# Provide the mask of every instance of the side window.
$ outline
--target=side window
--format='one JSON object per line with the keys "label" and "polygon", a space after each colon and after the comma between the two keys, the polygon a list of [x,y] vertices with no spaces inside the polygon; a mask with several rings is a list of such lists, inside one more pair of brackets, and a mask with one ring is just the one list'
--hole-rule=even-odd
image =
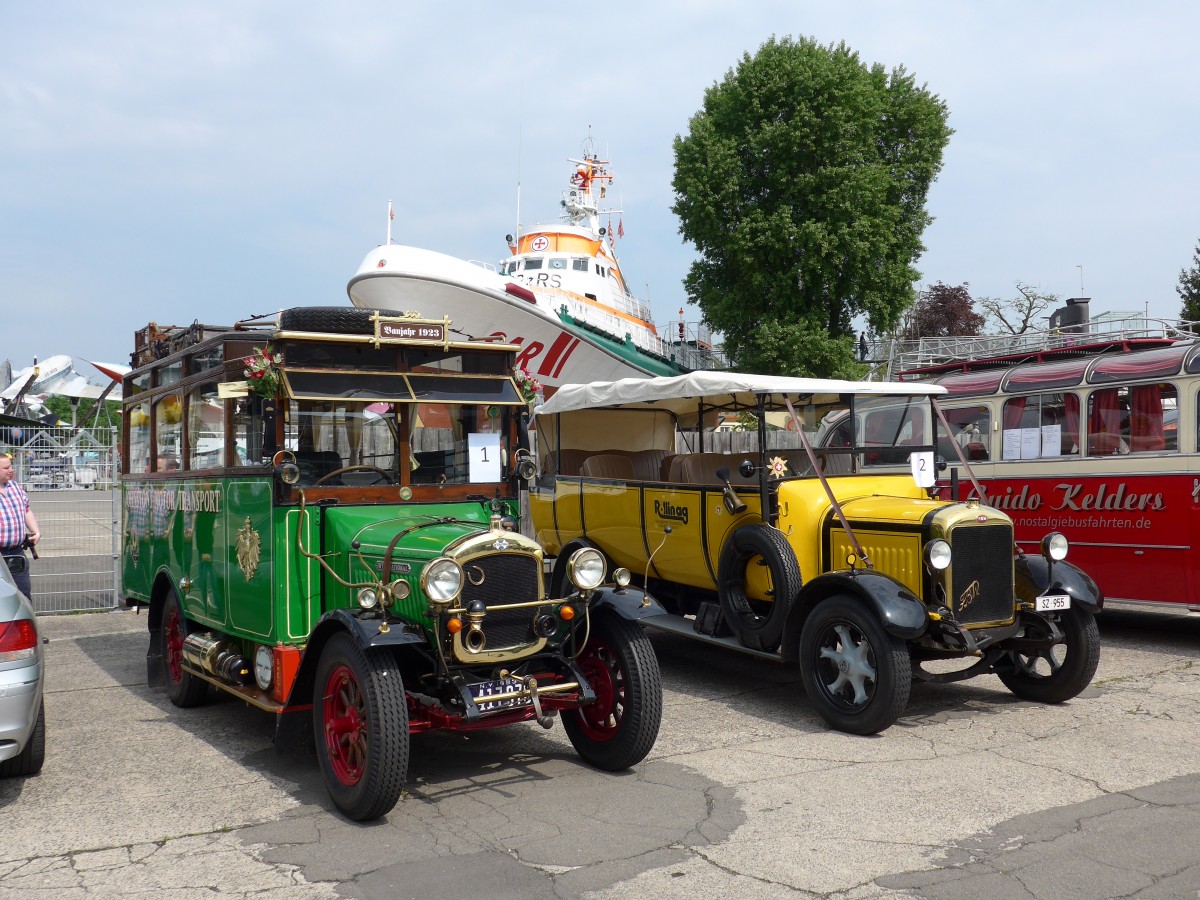
{"label": "side window", "polygon": [[1045,393],[1008,398],[1004,405],[1002,415],[1002,437],[1001,458],[1005,460],[1048,458],[1078,455],[1080,427],[1079,398],[1073,393]]}
{"label": "side window", "polygon": [[224,448],[225,416],[225,402],[218,398],[216,381],[194,387],[189,395],[187,432],[189,445],[187,469],[205,469],[225,466]]}
{"label": "side window", "polygon": [[1117,387],[1094,391],[1088,398],[1087,456],[1105,456],[1130,452],[1130,424],[1129,387]]}
{"label": "side window", "polygon": [[1177,452],[1179,448],[1177,427],[1178,415],[1178,400],[1175,386],[1168,383],[1133,386],[1130,392],[1130,452]]}
{"label": "side window", "polygon": [[235,465],[256,465],[262,460],[264,449],[264,420],[261,409],[262,405],[261,399],[253,394],[235,401],[233,416],[233,422]]}
{"label": "side window", "polygon": [[136,474],[150,471],[151,448],[150,443],[150,433],[151,411],[149,402],[144,402],[128,408],[129,424],[129,445],[127,453],[128,472]]}
{"label": "side window", "polygon": [[1178,451],[1178,399],[1175,386],[1167,383],[1110,388],[1094,391],[1089,398],[1088,429],[1088,456],[1099,456],[1115,454]]}
{"label": "side window", "polygon": [[572,270],[577,271],[587,272],[589,259],[585,258],[572,258],[571,265]]}
{"label": "side window", "polygon": [[939,436],[939,454],[949,460],[957,459],[953,448],[945,444],[952,440],[958,443],[968,460],[986,460],[990,458],[990,441],[991,427],[990,410],[985,405],[943,410],[952,431],[950,436]]}
{"label": "side window", "polygon": [[567,260],[562,258],[551,258],[548,263],[548,267],[551,269],[560,270],[567,268]]}
{"label": "side window", "polygon": [[179,469],[182,445],[183,411],[183,395],[179,393],[171,393],[160,398],[154,403],[157,446],[155,450],[157,459],[155,467],[155,471],[171,471]]}

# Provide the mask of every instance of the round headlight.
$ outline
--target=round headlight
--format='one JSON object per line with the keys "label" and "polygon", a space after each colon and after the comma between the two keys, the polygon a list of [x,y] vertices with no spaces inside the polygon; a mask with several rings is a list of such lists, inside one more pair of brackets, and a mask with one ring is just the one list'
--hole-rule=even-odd
{"label": "round headlight", "polygon": [[431,601],[439,603],[450,603],[457,597],[461,590],[463,575],[461,567],[454,561],[448,558],[442,557],[432,561],[426,565],[421,574],[421,586],[426,595]]}
{"label": "round headlight", "polygon": [[578,590],[585,591],[593,590],[603,582],[606,566],[604,556],[597,550],[593,548],[582,548],[574,553],[568,562],[568,576],[571,582]]}
{"label": "round headlight", "polygon": [[390,586],[390,590],[392,597],[396,600],[403,600],[409,597],[411,590],[410,585],[405,581],[401,579],[397,579],[392,582]]}
{"label": "round headlight", "polygon": [[623,567],[619,567],[613,571],[613,578],[616,584],[622,588],[628,587],[631,581],[631,574],[629,570]]}
{"label": "round headlight", "polygon": [[367,610],[374,608],[378,602],[378,597],[374,588],[362,588],[357,595],[357,600],[358,604],[362,609]]}
{"label": "round headlight", "polygon": [[924,552],[926,566],[938,571],[945,570],[950,565],[952,554],[950,545],[946,540],[936,539],[926,544]]}
{"label": "round headlight", "polygon": [[273,668],[274,656],[271,648],[260,644],[255,651],[254,662],[254,673],[256,682],[259,688],[265,691],[270,687],[273,680]]}
{"label": "round headlight", "polygon": [[1063,534],[1056,532],[1052,532],[1044,537],[1042,541],[1042,554],[1047,560],[1058,561],[1064,559],[1067,555],[1069,547],[1068,540]]}

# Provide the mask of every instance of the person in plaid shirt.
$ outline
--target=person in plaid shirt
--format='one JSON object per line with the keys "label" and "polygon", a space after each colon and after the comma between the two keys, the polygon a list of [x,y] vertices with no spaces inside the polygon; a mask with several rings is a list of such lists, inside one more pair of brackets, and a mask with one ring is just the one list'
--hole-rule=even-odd
{"label": "person in plaid shirt", "polygon": [[[0,453],[0,551],[9,567],[16,585],[27,597],[31,596],[31,585],[24,545],[26,538],[35,546],[40,540],[40,529],[36,518],[30,507],[27,493],[13,480],[15,476],[10,456]],[[19,558],[21,563],[9,563],[9,558]]]}

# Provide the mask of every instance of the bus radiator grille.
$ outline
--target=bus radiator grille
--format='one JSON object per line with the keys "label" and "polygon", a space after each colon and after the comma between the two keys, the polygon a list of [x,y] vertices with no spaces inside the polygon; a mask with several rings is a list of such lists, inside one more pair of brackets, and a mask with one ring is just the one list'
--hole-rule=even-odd
{"label": "bus radiator grille", "polygon": [[956,620],[965,626],[1011,621],[1014,615],[1014,572],[1012,527],[1006,524],[992,525],[963,525],[952,530],[950,540],[952,547],[951,604]]}
{"label": "bus radiator grille", "polygon": [[[539,559],[525,554],[497,554],[474,558],[464,565],[465,580],[461,598],[462,605],[466,606],[474,600],[482,600],[486,606],[534,600],[540,597],[541,564]],[[535,611],[528,609],[489,612],[483,620],[483,629],[489,650],[511,649],[535,643],[537,638],[532,629]]]}

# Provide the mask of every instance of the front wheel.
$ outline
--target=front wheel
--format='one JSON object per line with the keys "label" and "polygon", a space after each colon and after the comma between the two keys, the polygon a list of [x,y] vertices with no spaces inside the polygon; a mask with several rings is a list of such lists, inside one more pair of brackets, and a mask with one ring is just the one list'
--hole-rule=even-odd
{"label": "front wheel", "polygon": [[409,759],[409,727],[405,691],[393,656],[388,650],[360,648],[349,635],[342,633],[332,636],[322,651],[316,672],[313,707],[316,746],[323,777],[334,804],[349,818],[356,821],[374,820],[392,810],[402,792]]}
{"label": "front wheel", "polygon": [[802,679],[807,693],[822,718],[834,728],[851,734],[868,735],[878,733],[893,724],[906,708],[911,690],[912,674],[910,655],[903,641],[887,633],[878,619],[862,603],[847,595],[835,595],[821,601],[809,615],[802,630],[799,656]]}
{"label": "front wheel", "polygon": [[591,612],[591,630],[587,643],[577,661],[596,695],[595,703],[563,713],[564,729],[580,756],[591,765],[607,771],[623,770],[641,761],[654,745],[660,726],[662,707],[661,675],[653,648],[641,627],[608,611]]}
{"label": "front wheel", "polygon": [[1086,609],[1072,608],[1060,613],[1058,623],[1063,640],[1052,644],[1049,630],[1042,626],[1037,629],[1045,632],[1046,646],[1033,650],[1013,650],[996,666],[996,674],[1013,694],[1023,699],[1046,703],[1062,703],[1077,696],[1091,681],[1098,667],[1100,648],[1098,627],[1093,614]]}

